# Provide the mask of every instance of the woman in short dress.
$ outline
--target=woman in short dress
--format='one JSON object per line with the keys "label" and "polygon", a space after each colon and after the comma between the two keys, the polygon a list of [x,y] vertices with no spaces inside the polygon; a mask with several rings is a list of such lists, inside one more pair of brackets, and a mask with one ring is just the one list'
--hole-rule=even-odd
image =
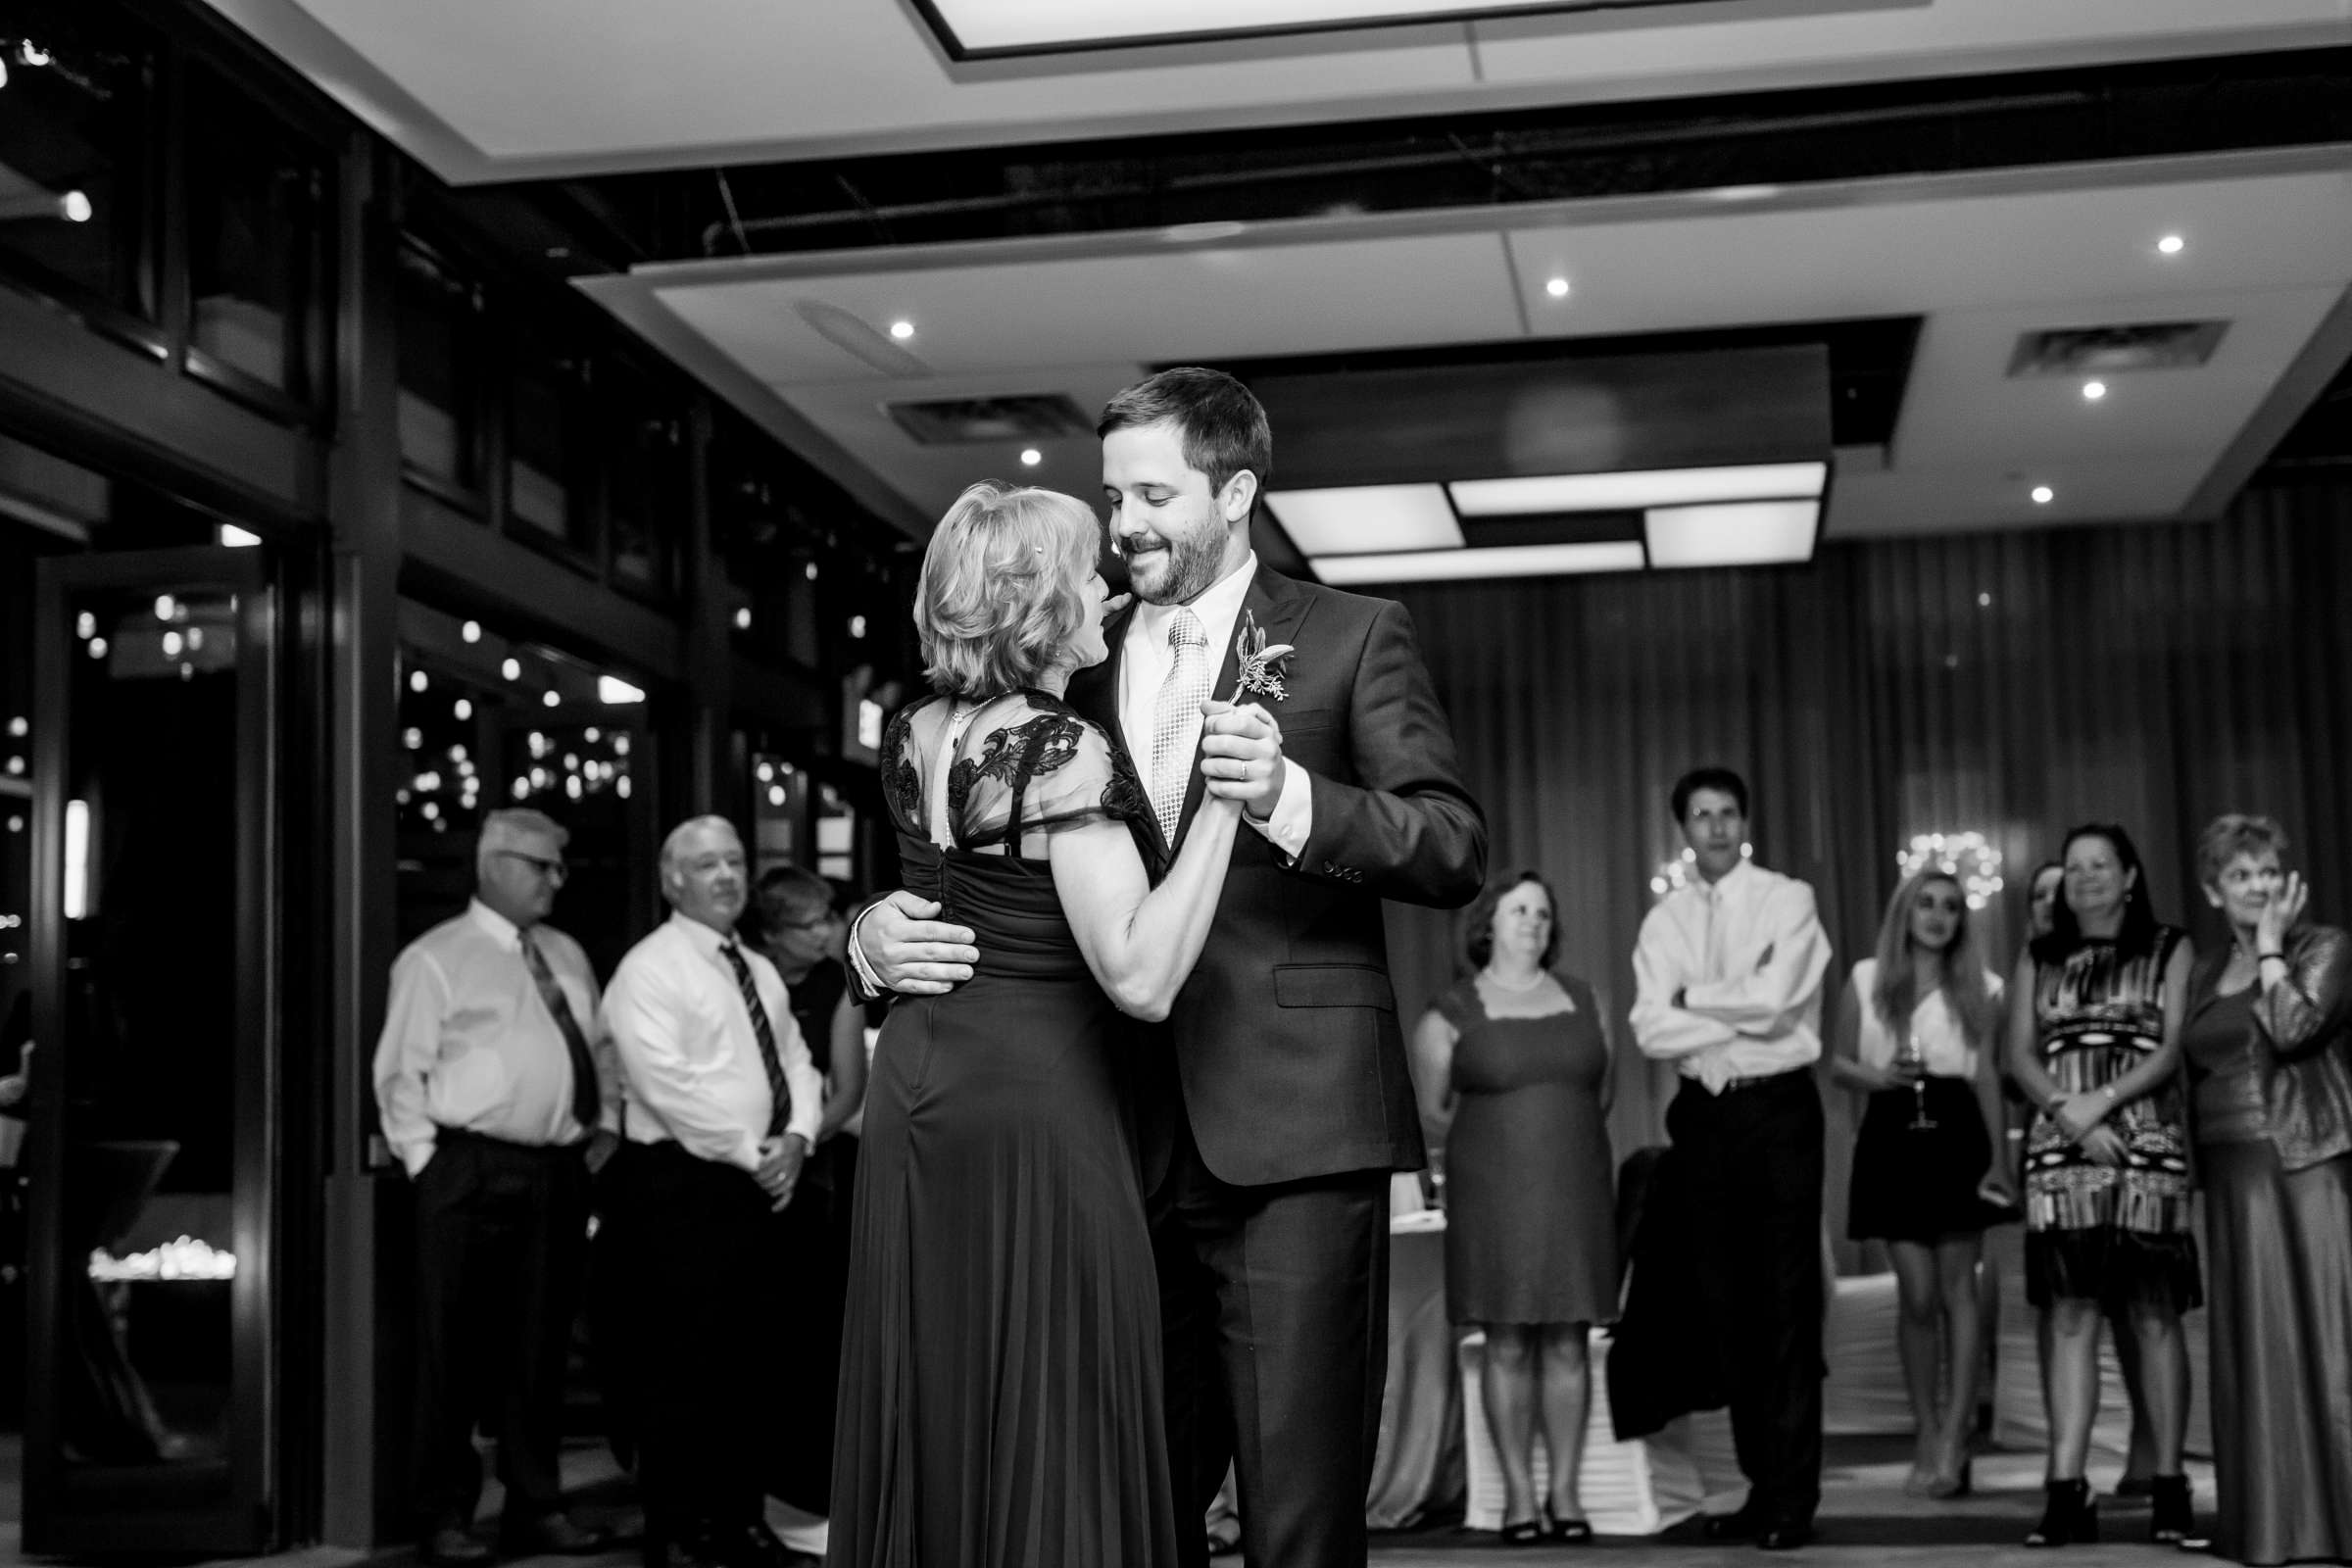
{"label": "woman in short dress", "polygon": [[2074,829],[2065,840],[2063,894],[2050,934],[2030,944],[2011,982],[2010,1070],[2039,1109],[2029,1135],[2026,1164],[2027,1297],[2041,1311],[2050,1348],[2043,1383],[2051,1439],[2045,1515],[2025,1544],[2050,1546],[2096,1540],[2096,1512],[2083,1476],[2089,1437],[2098,1402],[2098,1336],[2102,1316],[2123,1316],[2136,1339],[2156,1451],[2151,1534],[2159,1543],[2188,1540],[2194,1525],[2182,1454],[2189,1393],[2180,1314],[2202,1300],[2189,1204],[2190,1177],[2179,1037],[2192,954],[2182,933],[2155,920],[2136,850],[2121,826],[2095,823]]}
{"label": "woman in short dress", "polygon": [[[1906,1493],[1941,1497],[1966,1494],[1972,1482],[1966,1448],[1975,1419],[1984,1359],[1977,1273],[1984,1232],[2010,1200],[2010,1182],[1997,1137],[2003,1125],[1996,1067],[2003,1025],[2002,983],[1982,961],[1965,891],[1952,873],[1932,866],[1905,879],[1886,906],[1874,956],[1855,964],[1837,1014],[1830,1067],[1833,1082],[1870,1097],[1856,1144],[1849,1201],[1849,1238],[1886,1242],[1897,1276],[1900,1354],[1915,1420],[1916,1449]],[[1952,1387],[1941,1388],[1947,1347]]]}
{"label": "woman in short dress", "polygon": [[2251,1565],[2352,1558],[2352,937],[2333,927],[2302,922],[2306,886],[2281,866],[2286,838],[2271,819],[2232,814],[2209,825],[2198,846],[2198,879],[2229,924],[2233,941],[2202,957],[2192,973],[2182,1038],[2193,1086],[2192,1115],[2212,1262],[2210,1389],[2217,1487],[2216,1548]]}
{"label": "woman in short dress", "polygon": [[[1613,1171],[1605,1122],[1611,1081],[1609,1037],[1592,987],[1554,971],[1558,938],[1552,890],[1531,869],[1488,888],[1465,917],[1465,948],[1472,973],[1437,1002],[1414,1033],[1414,1075],[1425,1120],[1444,1149],[1447,1183],[1446,1275],[1449,1318],[1485,1330],[1481,1392],[1506,1493],[1501,1537],[1509,1544],[1583,1543],[1592,1537],[1576,1490],[1590,1395],[1587,1344],[1592,1324],[1615,1320],[1619,1278],[1614,1232]],[[1534,1490],[1534,1440],[1540,1424],[1550,1464],[1546,1496],[1540,1507]]]}

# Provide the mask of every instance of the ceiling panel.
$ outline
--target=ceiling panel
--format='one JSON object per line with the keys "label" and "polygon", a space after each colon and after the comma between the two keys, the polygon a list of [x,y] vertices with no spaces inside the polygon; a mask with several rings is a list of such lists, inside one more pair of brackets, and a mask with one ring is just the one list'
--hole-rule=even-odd
{"label": "ceiling panel", "polygon": [[724,281],[729,270],[700,263],[691,270],[704,283],[661,286],[662,300],[764,381],[865,379],[871,370],[816,334],[795,312],[798,302],[817,299],[882,330],[902,317],[917,326],[904,347],[940,374],[972,374],[996,366],[1244,357],[1272,343],[1302,354],[1518,337],[1522,328],[1503,250],[1494,232],[1391,236],[1343,246],[1307,244],[1226,249],[1178,249],[942,269],[882,268],[811,276]]}
{"label": "ceiling panel", "polygon": [[907,5],[859,0],[516,0],[424,7],[374,0],[209,0],[212,5],[445,177],[462,182],[788,158],[1643,98],[2344,43],[2352,34],[2343,0],[1746,0],[1459,24],[1438,24],[955,65]]}
{"label": "ceiling panel", "polygon": [[1907,466],[1878,473],[1841,475],[1834,481],[1824,531],[1825,538],[1939,533],[2103,522],[2150,521],[2178,515],[2211,466],[2209,450],[2161,459],[2075,460],[2050,482],[2055,493],[2052,503],[2038,506],[2030,500],[2030,487],[2048,476],[2043,466],[2008,463],[1990,452],[1948,466]]}
{"label": "ceiling panel", "polygon": [[2054,464],[2167,455],[2206,449],[2246,421],[2343,292],[2336,287],[2168,297],[2159,315],[2171,319],[2225,319],[2230,322],[2210,363],[2200,368],[2109,374],[2100,378],[2108,391],[2097,403],[2083,400],[2081,376],[2004,376],[2019,334],[2047,325],[2120,322],[2148,317],[2147,300],[2092,299],[2030,308],[1939,313],[1927,323],[1892,450],[1897,467],[1941,467],[2000,455],[2008,462]]}
{"label": "ceiling panel", "polygon": [[[601,300],[634,291],[678,336],[652,334],[721,386],[744,368],[918,514],[933,517],[974,477],[1029,477],[1091,499],[1098,489],[1094,442],[1081,434],[1047,444],[1037,469],[1020,469],[1014,449],[918,448],[878,410],[891,397],[1062,392],[1090,413],[1153,363],[1237,362],[1276,374],[1285,356],[1336,356],[1315,368],[1347,377],[1373,369],[1381,350],[1518,346],[1512,366],[1547,342],[1883,316],[1924,320],[1884,472],[1841,464],[1831,484],[1830,536],[2180,515],[2220,468],[2299,362],[2352,351],[2352,176],[2271,155],[2195,160],[2125,171],[2062,169],[1811,189],[1690,215],[1689,203],[1592,203],[1571,209],[1426,213],[1255,227],[1215,250],[1177,250],[1147,233],[661,267],[593,286]],[[2191,370],[2113,375],[2105,402],[2084,405],[2078,380],[2006,376],[2017,335],[2032,329],[2212,317],[2232,321],[2210,365]],[[1426,481],[1462,474],[1392,470],[1375,460],[1393,448],[1370,415],[1318,423],[1287,406],[1276,421],[1278,485]],[[919,326],[908,346],[939,373],[904,381],[876,375],[806,327],[792,307],[807,298],[853,313],[878,330],[902,314]],[[1569,301],[1545,316],[1544,266],[1572,253],[1578,265]],[[1373,375],[1371,406],[1418,418],[1414,392],[1382,392]],[[2187,242],[2178,257],[2159,257],[2154,241],[2177,230]],[[2024,498],[2037,478],[2059,491],[2047,509]],[[1496,226],[1531,217],[1543,224],[1504,236]]]}
{"label": "ceiling panel", "polygon": [[[1847,206],[1683,208],[1704,216],[1550,225],[1515,230],[1508,238],[1533,326],[1539,334],[1583,335],[1776,320],[1909,314],[1925,300],[1943,310],[2053,299],[2166,296],[2193,290],[2280,288],[2340,280],[2352,246],[2352,174],[2338,171],[2231,180],[2192,180],[1881,202],[1862,186]],[[2155,243],[2170,232],[2186,241],[2178,256],[2159,255]],[[1549,298],[1544,285],[1557,274],[1572,282],[1566,299]]]}

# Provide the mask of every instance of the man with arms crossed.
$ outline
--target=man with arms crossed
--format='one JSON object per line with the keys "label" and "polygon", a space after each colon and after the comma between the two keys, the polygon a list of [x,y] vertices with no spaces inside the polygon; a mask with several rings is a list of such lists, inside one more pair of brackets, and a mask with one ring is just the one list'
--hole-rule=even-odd
{"label": "man with arms crossed", "polygon": [[1685,775],[1672,789],[1671,807],[1695,861],[1696,879],[1659,901],[1642,922],[1634,958],[1638,994],[1631,1020],[1642,1054],[1677,1063],[1683,1082],[1666,1117],[1675,1156],[1683,1164],[1693,1223],[1693,1269],[1716,1343],[1692,1349],[1720,1356],[1739,1463],[1751,1488],[1742,1509],[1709,1521],[1714,1539],[1750,1539],[1765,1550],[1794,1549],[1809,1541],[1819,1497],[1822,1443],[1822,1268],[1820,1247],[1825,1123],[1813,1066],[1820,1055],[1821,986],[1832,956],[1807,883],[1757,867],[1744,857],[1748,790],[1729,768],[1703,767]]}
{"label": "man with arms crossed", "polygon": [[[1204,1511],[1231,1463],[1239,1469],[1244,1553],[1250,1568],[1354,1568],[1366,1559],[1365,1504],[1385,1382],[1389,1171],[1417,1168],[1425,1157],[1386,964],[1382,899],[1451,908],[1473,899],[1485,875],[1486,824],[1459,778],[1452,740],[1401,606],[1288,579],[1256,564],[1248,529],[1270,466],[1270,436],[1262,408],[1237,380],[1209,369],[1162,371],[1113,398],[1100,424],[1111,532],[1140,602],[1107,627],[1110,659],[1071,680],[1071,705],[1123,740],[1156,810],[1155,854],[1171,855],[1205,792],[1242,801],[1254,833],[1241,836],[1209,941],[1167,1024],[1141,1040],[1144,1177],[1161,1284],[1170,1458],[1180,1502]],[[969,931],[931,920],[938,908],[900,891],[860,918],[851,953],[869,984],[935,994],[969,976]],[[1250,694],[1266,715],[1233,711],[1243,634],[1296,650]],[[1188,1562],[1206,1561],[1204,1531],[1181,1538]]]}

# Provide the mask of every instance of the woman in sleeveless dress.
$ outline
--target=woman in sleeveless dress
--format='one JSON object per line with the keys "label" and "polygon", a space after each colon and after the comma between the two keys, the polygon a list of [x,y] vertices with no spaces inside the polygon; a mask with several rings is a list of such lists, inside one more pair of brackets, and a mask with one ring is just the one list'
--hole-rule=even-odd
{"label": "woman in sleeveless dress", "polygon": [[2182,1459],[2189,1389],[2180,1316],[2203,1298],[2189,1206],[2190,1179],[2180,1042],[2191,955],[2183,934],[2155,920],[2135,847],[2121,827],[2096,823],[2070,831],[2063,850],[2064,883],[2052,932],[2028,946],[2009,990],[2011,1074],[2039,1109],[2028,1137],[2025,1177],[2027,1291],[2048,1337],[2043,1388],[2052,1430],[2045,1516],[2025,1544],[2044,1547],[2096,1540],[2096,1518],[2083,1470],[2098,1399],[2097,1343],[2102,1316],[2128,1320],[2135,1337],[2156,1457],[2151,1533],[2159,1543],[2186,1541],[2194,1524]]}
{"label": "woman in sleeveless dress", "polygon": [[[1611,1079],[1609,1039],[1592,986],[1552,971],[1559,940],[1549,885],[1528,870],[1487,889],[1465,917],[1465,947],[1474,973],[1438,1001],[1415,1031],[1413,1067],[1425,1123],[1444,1149],[1446,1177],[1446,1289],[1449,1319],[1485,1329],[1481,1391],[1505,1491],[1501,1538],[1507,1544],[1586,1542],[1592,1535],[1577,1491],[1589,1397],[1588,1330],[1616,1318],[1619,1284],[1611,1153],[1605,1124]],[[1540,1424],[1549,1464],[1547,1494],[1539,1507],[1534,1482],[1534,1440]]]}
{"label": "woman in sleeveless dress", "polygon": [[[1105,658],[1097,522],[1083,503],[1049,492],[982,484],[965,491],[933,534],[914,610],[935,693],[896,716],[883,742],[884,782],[908,885],[977,934],[975,976],[947,996],[898,998],[881,1032],[866,1097],[836,1433],[829,1561],[841,1568],[1173,1566],[1179,1523],[1164,1450],[1157,1295],[1130,1115],[1127,1014],[1162,1018],[1199,956],[1221,889],[1240,808],[1211,796],[1159,886],[1152,888],[1133,828],[1150,809],[1123,753],[1059,700],[1070,672]],[[1252,725],[1255,710],[1212,708],[1211,727]]]}
{"label": "woman in sleeveless dress", "polygon": [[[2001,979],[1982,964],[1967,897],[1953,872],[1930,866],[1906,878],[1886,905],[1873,955],[1855,963],[1837,1009],[1829,1066],[1832,1083],[1869,1097],[1856,1140],[1849,1193],[1848,1237],[1885,1242],[1893,1264],[1898,1294],[1898,1349],[1915,1422],[1915,1459],[1903,1490],[1909,1494],[1952,1498],[1973,1490],[1968,1445],[1975,1423],[1984,1359],[1977,1277],[1984,1232],[2011,1201],[1997,1066],[2003,1013]],[[1996,1193],[1999,1208],[1981,1195]]]}

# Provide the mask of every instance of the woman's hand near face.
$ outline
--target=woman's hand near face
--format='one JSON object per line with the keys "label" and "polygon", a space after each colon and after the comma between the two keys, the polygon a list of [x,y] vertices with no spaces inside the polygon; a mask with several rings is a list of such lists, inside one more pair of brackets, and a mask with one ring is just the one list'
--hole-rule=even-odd
{"label": "woman's hand near face", "polygon": [[2284,941],[2307,905],[2309,890],[2299,874],[2290,872],[2285,877],[2278,894],[2267,902],[2256,921],[2256,952],[2261,953],[2282,954]]}

